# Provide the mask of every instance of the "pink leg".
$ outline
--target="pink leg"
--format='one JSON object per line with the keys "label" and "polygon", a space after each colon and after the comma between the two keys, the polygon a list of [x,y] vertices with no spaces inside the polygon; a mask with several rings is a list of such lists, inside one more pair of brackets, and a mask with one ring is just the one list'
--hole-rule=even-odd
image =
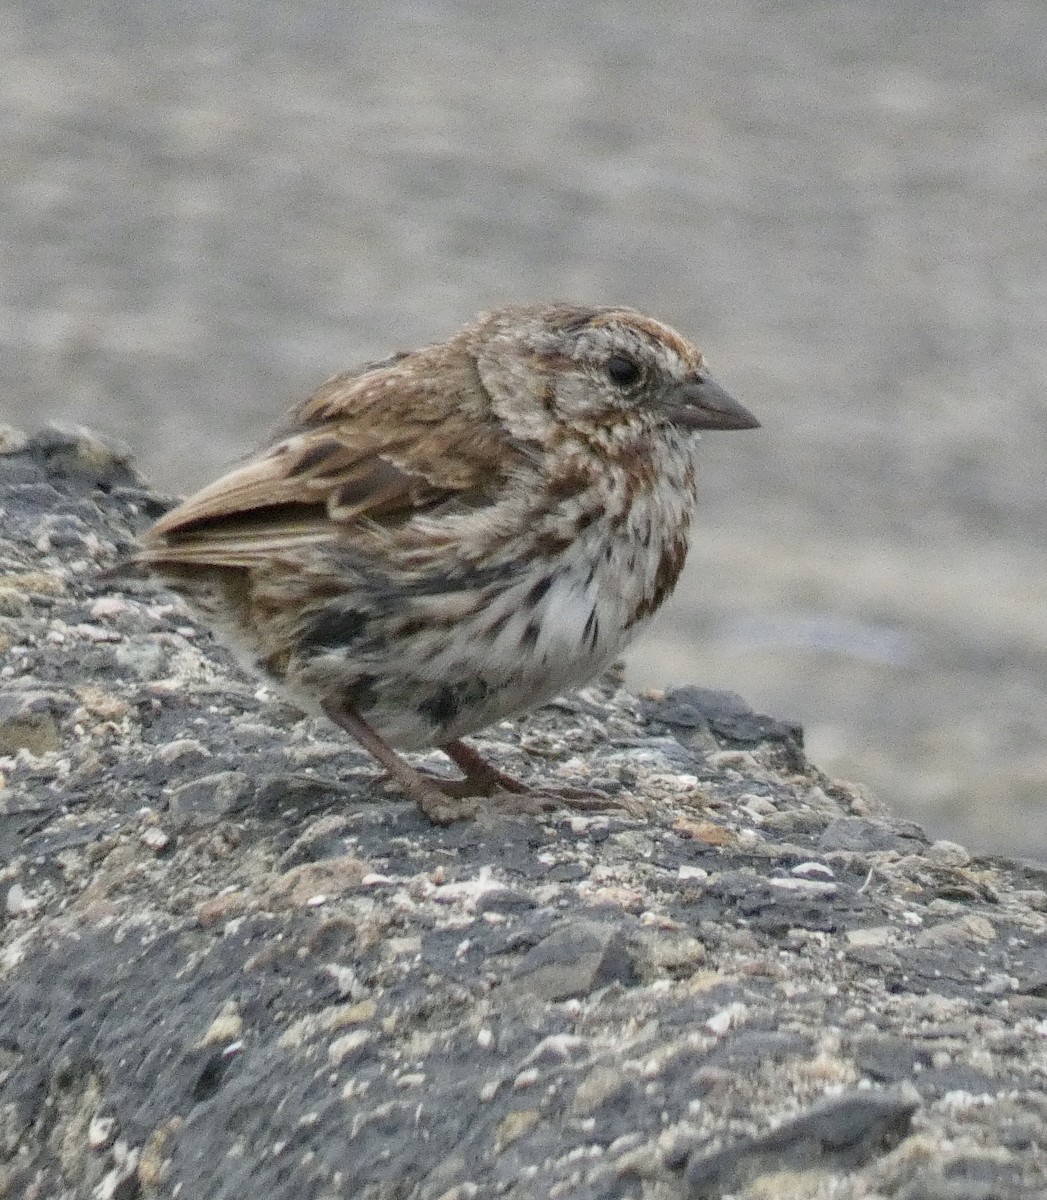
{"label": "pink leg", "polygon": [[[513,796],[530,798],[530,804],[525,801],[515,806],[525,811],[547,810],[561,805],[582,810],[604,810],[611,802],[606,794],[589,790],[555,786],[532,788],[489,764],[474,748],[459,739],[440,747],[464,772],[465,778],[459,781],[447,781],[448,795],[479,795],[490,796],[498,792],[505,792]],[[499,805],[504,809],[513,809],[512,801]]]}
{"label": "pink leg", "polygon": [[394,781],[398,783],[424,814],[436,824],[447,824],[475,815],[475,806],[455,801],[441,790],[439,782],[426,777],[412,767],[350,706],[342,702],[327,700],[322,705],[324,712],[337,725],[348,733],[383,766]]}
{"label": "pink leg", "polygon": [[498,808],[525,811],[543,811],[562,805],[583,810],[600,810],[608,807],[609,799],[605,794],[566,787],[558,787],[533,789],[489,764],[474,748],[458,739],[440,747],[464,773],[464,778],[456,780],[438,779],[418,771],[405,761],[355,709],[343,701],[330,699],[322,703],[323,712],[337,725],[348,733],[386,769],[390,778],[399,784],[425,815],[436,824],[447,824],[474,816],[478,807],[469,798],[504,793],[523,799],[518,803],[495,803]]}
{"label": "pink leg", "polygon": [[500,771],[487,762],[475,749],[463,741],[456,740],[439,747],[464,773],[465,778],[456,782],[464,789],[453,794],[490,796],[494,792],[500,790],[516,794],[526,794],[532,790],[515,778]]}

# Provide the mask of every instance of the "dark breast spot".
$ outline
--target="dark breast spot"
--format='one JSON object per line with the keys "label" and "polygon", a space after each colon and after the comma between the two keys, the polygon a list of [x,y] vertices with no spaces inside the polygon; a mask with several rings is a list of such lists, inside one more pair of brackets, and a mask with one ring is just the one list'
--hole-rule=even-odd
{"label": "dark breast spot", "polygon": [[397,637],[412,637],[431,628],[433,624],[428,617],[419,616],[409,618],[400,623],[397,627],[395,632]]}
{"label": "dark breast spot", "polygon": [[285,678],[290,657],[290,650],[284,649],[262,657],[256,660],[256,665],[260,671],[276,679],[281,680]]}
{"label": "dark breast spot", "polygon": [[528,623],[520,639],[520,649],[528,651],[535,649],[541,630],[541,621],[533,617]]}
{"label": "dark breast spot", "polygon": [[631,509],[627,506],[608,514],[609,527],[616,533],[623,531],[628,526],[631,514]]}
{"label": "dark breast spot", "polygon": [[536,558],[552,558],[562,553],[570,547],[574,536],[557,533],[553,531],[545,531],[537,536],[532,544],[531,554]]}
{"label": "dark breast spot", "polygon": [[602,514],[600,509],[585,509],[577,517],[574,524],[575,534],[579,535],[592,525],[596,523]]}
{"label": "dark breast spot", "polygon": [[460,712],[461,707],[456,687],[445,683],[419,706],[419,712],[430,719],[435,726],[444,725],[454,720]]}
{"label": "dark breast spot", "polygon": [[552,585],[554,580],[554,576],[546,576],[535,584],[528,592],[525,603],[529,605],[537,605],[549,590]]}
{"label": "dark breast spot", "polygon": [[687,555],[687,542],[678,538],[666,543],[662,551],[656,576],[656,589],[659,593],[659,603],[674,586],[682,570]]}
{"label": "dark breast spot", "polygon": [[547,484],[547,496],[554,501],[566,500],[577,496],[586,491],[593,484],[593,478],[591,472],[576,464],[567,463],[558,472],[550,477]]}
{"label": "dark breast spot", "polygon": [[298,639],[298,650],[306,652],[318,652],[347,649],[360,639],[366,631],[370,615],[363,611],[330,605],[308,619],[303,623]]}
{"label": "dark breast spot", "polygon": [[666,543],[662,551],[654,581],[653,589],[643,597],[624,626],[628,628],[654,613],[661,605],[673,589],[683,567],[687,551],[687,542],[682,539],[676,539]]}
{"label": "dark breast spot", "polygon": [[427,718],[437,727],[446,726],[455,721],[463,712],[485,700],[491,690],[483,680],[473,679],[454,684],[446,683],[441,685],[422,703],[418,705],[418,712]]}
{"label": "dark breast spot", "polygon": [[341,698],[346,707],[352,710],[359,715],[365,715],[375,704],[378,698],[377,691],[377,679],[374,675],[366,674],[360,676],[348,687],[343,690]]}
{"label": "dark breast spot", "polygon": [[599,639],[599,623],[594,606],[591,611],[585,625],[583,632],[583,640],[587,642],[590,650],[594,650]]}
{"label": "dark breast spot", "polygon": [[513,613],[504,613],[490,624],[485,631],[486,635],[492,638],[497,638],[504,630],[512,618]]}

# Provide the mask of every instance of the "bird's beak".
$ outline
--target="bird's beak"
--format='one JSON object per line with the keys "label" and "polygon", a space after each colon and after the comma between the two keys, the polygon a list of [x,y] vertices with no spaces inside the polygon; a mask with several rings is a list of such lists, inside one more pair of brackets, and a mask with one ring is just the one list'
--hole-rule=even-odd
{"label": "bird's beak", "polygon": [[748,410],[708,377],[675,386],[668,398],[669,415],[673,423],[686,430],[739,430],[757,428],[761,424]]}

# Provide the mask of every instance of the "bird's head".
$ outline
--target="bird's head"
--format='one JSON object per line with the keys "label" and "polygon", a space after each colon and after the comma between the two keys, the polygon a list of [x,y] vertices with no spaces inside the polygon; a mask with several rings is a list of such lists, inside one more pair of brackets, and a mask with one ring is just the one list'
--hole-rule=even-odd
{"label": "bird's head", "polygon": [[682,432],[750,429],[760,425],[753,415],[712,380],[701,353],[672,328],[626,307],[585,308],[559,304],[505,309],[484,315],[470,331],[471,347],[481,379],[499,415],[518,436],[544,440],[554,427],[639,428],[671,427]]}

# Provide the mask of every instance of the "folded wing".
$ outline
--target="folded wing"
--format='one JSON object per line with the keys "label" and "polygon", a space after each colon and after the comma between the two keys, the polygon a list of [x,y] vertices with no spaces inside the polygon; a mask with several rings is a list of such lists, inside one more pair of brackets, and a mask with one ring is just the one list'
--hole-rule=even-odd
{"label": "folded wing", "polygon": [[[428,363],[425,356],[449,350],[445,345],[398,358],[390,363],[335,378],[296,409],[275,442],[252,459],[185,500],[155,524],[142,539],[139,560],[148,565],[172,564],[249,567],[261,560],[332,540],[363,538],[368,529],[405,523],[414,515],[480,507],[490,502],[517,456],[487,402],[472,361]],[[458,386],[448,388],[448,374]]]}

